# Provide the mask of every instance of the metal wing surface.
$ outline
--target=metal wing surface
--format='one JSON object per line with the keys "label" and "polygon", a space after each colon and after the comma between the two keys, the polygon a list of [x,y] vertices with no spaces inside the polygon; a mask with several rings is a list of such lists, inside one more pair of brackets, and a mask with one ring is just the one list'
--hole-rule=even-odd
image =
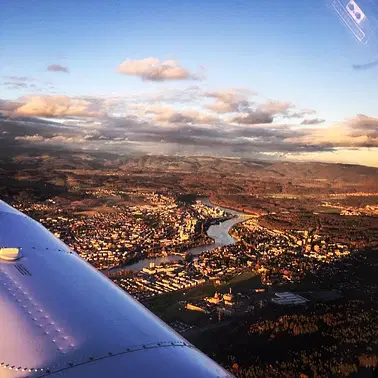
{"label": "metal wing surface", "polygon": [[0,202],[0,377],[56,377],[73,378],[124,377],[142,378],[153,377],[160,378],[187,377],[210,378],[215,377],[228,378],[233,376],[203,354],[125,292],[91,266],[37,222],[4,203]]}

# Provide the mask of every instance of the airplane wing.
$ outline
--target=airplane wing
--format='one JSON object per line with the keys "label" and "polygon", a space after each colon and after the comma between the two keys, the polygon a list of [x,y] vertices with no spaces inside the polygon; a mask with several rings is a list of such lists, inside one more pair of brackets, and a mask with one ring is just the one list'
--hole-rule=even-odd
{"label": "airplane wing", "polygon": [[102,377],[159,378],[195,377],[202,378],[229,378],[233,376],[198,350],[111,281],[83,260],[67,246],[38,223],[0,200],[0,378],[29,377],[98,378]]}

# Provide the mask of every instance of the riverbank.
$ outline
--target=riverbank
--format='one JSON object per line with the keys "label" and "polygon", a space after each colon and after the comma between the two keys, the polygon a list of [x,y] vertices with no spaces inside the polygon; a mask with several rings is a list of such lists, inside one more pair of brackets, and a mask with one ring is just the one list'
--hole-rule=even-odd
{"label": "riverbank", "polygon": [[210,202],[216,207],[222,208],[226,208],[235,212],[237,212],[243,214],[247,216],[256,217],[256,218],[261,216],[265,214],[265,212],[260,212],[256,210],[250,210],[249,208],[235,204],[231,203],[223,203],[217,199],[212,195],[209,198],[209,202]]}

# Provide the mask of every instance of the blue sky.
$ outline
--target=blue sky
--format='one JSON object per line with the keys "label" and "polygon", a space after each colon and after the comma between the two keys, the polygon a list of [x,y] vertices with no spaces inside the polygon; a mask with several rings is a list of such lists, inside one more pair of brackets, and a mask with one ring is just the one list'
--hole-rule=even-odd
{"label": "blue sky", "polygon": [[[4,82],[7,76],[32,77],[38,81],[37,89],[10,89],[6,86],[0,87],[0,98],[8,100],[35,93],[48,82],[52,83],[55,93],[70,96],[103,95],[162,90],[166,88],[185,88],[189,83],[185,81],[149,82],[135,76],[121,75],[116,70],[118,65],[128,59],[158,58],[162,60],[177,60],[181,66],[193,72],[205,67],[206,80],[198,84],[210,88],[246,88],[256,91],[264,98],[293,102],[297,107],[316,109],[318,117],[330,122],[339,121],[361,113],[373,117],[378,117],[378,69],[356,71],[351,68],[353,63],[365,63],[378,58],[377,46],[361,46],[327,6],[327,1],[279,0],[262,1],[243,0],[159,1],[155,0],[125,1],[20,0],[16,1],[0,0],[2,11],[0,17],[2,33],[0,40],[2,55],[0,73]],[[46,66],[56,63],[69,69],[69,74],[47,71]]]}
{"label": "blue sky", "polygon": [[[1,0],[5,5],[2,9],[2,64],[1,71],[2,75],[31,76],[54,82],[61,91],[70,94],[83,94],[131,90],[146,86],[136,78],[123,78],[116,74],[115,67],[127,58],[137,59],[152,56],[179,60],[183,65],[194,69],[200,66],[206,66],[209,86],[243,86],[259,91],[270,97],[293,101],[302,105],[319,109],[325,116],[340,117],[352,112],[377,113],[376,89],[378,85],[378,75],[376,70],[358,72],[352,71],[351,64],[360,61],[364,62],[374,57],[372,49],[365,48],[357,43],[323,1],[233,1],[124,1],[9,1]],[[69,67],[71,72],[70,76],[45,73],[45,66],[56,62]],[[11,92],[5,94],[8,98],[18,94]]]}

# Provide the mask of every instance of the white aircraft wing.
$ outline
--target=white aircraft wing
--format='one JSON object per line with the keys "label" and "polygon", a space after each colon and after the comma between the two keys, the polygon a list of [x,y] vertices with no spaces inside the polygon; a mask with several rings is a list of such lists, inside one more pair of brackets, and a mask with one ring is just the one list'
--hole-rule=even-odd
{"label": "white aircraft wing", "polygon": [[233,376],[203,354],[111,281],[83,260],[74,252],[37,222],[0,201],[0,378],[28,377],[99,378],[105,377],[124,378],[184,378],[188,377],[209,378],[229,378]]}

